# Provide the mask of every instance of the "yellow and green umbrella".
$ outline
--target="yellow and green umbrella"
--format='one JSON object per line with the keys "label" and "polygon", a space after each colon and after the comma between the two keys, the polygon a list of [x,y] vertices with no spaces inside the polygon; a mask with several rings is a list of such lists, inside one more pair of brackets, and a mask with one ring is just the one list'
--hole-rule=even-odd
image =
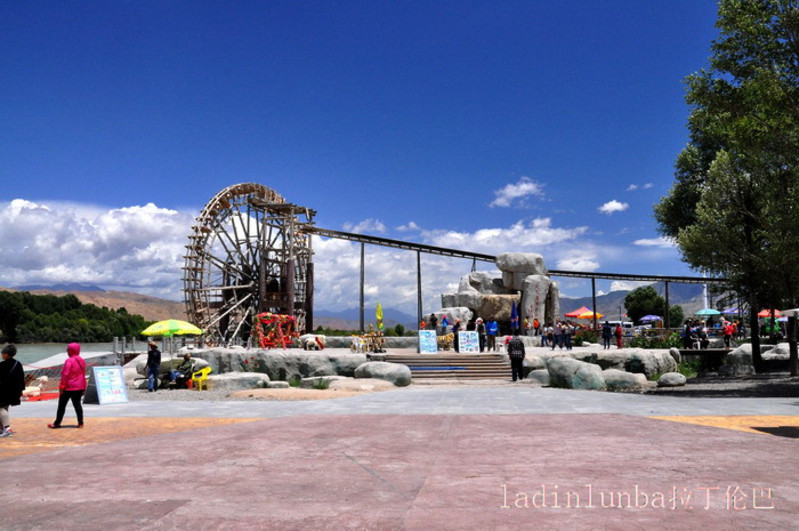
{"label": "yellow and green umbrella", "polygon": [[174,319],[169,319],[154,323],[141,332],[141,335],[148,336],[160,336],[187,335],[199,335],[204,332],[194,325],[185,321]]}

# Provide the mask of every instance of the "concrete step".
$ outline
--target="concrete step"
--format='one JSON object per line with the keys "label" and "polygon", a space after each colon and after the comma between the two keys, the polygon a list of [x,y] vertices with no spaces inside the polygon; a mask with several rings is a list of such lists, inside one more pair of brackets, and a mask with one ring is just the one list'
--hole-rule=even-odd
{"label": "concrete step", "polygon": [[510,362],[499,354],[419,354],[417,355],[386,355],[386,361],[394,363],[402,363],[411,369],[412,377],[418,379],[445,379],[450,378],[465,379],[504,379],[510,377]]}

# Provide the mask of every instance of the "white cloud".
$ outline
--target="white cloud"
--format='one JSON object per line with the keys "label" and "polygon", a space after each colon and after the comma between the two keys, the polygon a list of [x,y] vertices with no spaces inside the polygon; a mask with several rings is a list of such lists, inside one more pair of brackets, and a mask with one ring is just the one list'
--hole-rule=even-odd
{"label": "white cloud", "polygon": [[543,188],[541,184],[527,177],[522,177],[517,183],[505,185],[503,188],[494,191],[495,199],[488,205],[491,207],[509,207],[513,205],[514,201],[521,200],[526,197],[531,196],[543,196]]}
{"label": "white cloud", "polygon": [[45,205],[22,200],[0,204],[0,285],[9,286],[34,283],[85,282],[112,288],[117,286],[175,299],[181,298],[179,282],[192,215],[158,207],[152,204],[118,209],[105,209],[93,206],[53,202]]}
{"label": "white cloud", "polygon": [[[16,200],[9,203],[0,203],[0,286],[78,282],[97,284],[105,288],[138,292],[182,301],[182,281],[185,249],[196,212],[180,212],[151,204],[121,208],[106,208],[90,205]],[[424,230],[413,221],[404,226],[416,230],[407,240],[419,243],[495,255],[505,252],[530,252],[542,254],[551,269],[587,271],[607,270],[609,264],[628,264],[631,258],[657,253],[656,260],[662,260],[665,244],[660,240],[637,240],[635,246],[592,240],[596,235],[589,226],[559,227],[548,216],[502,226],[486,227],[470,231]],[[359,298],[360,264],[360,243],[314,237],[315,303],[319,309],[341,309],[357,306]],[[377,301],[411,314],[416,314],[416,253],[366,245],[366,304],[373,307]],[[440,294],[456,290],[460,278],[471,270],[473,261],[423,254],[421,255],[424,311],[440,308]],[[352,230],[363,230],[372,233],[386,229],[379,220],[370,219],[351,226]],[[477,262],[477,269],[499,276],[493,263]]]}
{"label": "white cloud", "polygon": [[640,287],[641,287],[653,284],[651,282],[639,281],[613,281],[610,287],[610,291],[630,291]]}
{"label": "white cloud", "polygon": [[640,189],[650,189],[654,186],[653,183],[649,182],[641,185],[637,184],[630,184],[626,190],[624,191],[634,191]]}
{"label": "white cloud", "polygon": [[405,232],[418,231],[422,229],[419,225],[412,221],[411,221],[405,225],[403,225],[399,226],[395,229],[400,232]]}
{"label": "white cloud", "polygon": [[598,208],[598,211],[608,215],[626,210],[630,205],[627,203],[620,202],[616,200],[611,200]]}
{"label": "white cloud", "polygon": [[372,234],[379,233],[381,234],[386,232],[386,226],[379,220],[372,218],[368,218],[355,224],[348,222],[344,223],[343,227],[346,232],[351,232],[361,234]]}
{"label": "white cloud", "polygon": [[590,252],[586,253],[575,250],[571,250],[566,253],[566,256],[564,256],[557,261],[557,269],[569,271],[586,271],[588,272],[595,271],[599,268],[599,264],[596,260],[596,255]]}
{"label": "white cloud", "polygon": [[659,238],[644,239],[640,239],[633,241],[634,245],[648,247],[672,248],[676,248],[676,243],[673,239],[664,237],[657,237]]}

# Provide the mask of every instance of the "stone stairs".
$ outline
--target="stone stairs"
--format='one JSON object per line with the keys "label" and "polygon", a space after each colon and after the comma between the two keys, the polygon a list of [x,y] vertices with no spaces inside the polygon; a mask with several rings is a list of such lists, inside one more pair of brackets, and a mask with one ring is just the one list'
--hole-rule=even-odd
{"label": "stone stairs", "polygon": [[509,379],[511,375],[510,364],[506,357],[496,353],[473,354],[462,354],[454,353],[424,354],[387,354],[384,361],[402,364],[410,367],[413,379]]}

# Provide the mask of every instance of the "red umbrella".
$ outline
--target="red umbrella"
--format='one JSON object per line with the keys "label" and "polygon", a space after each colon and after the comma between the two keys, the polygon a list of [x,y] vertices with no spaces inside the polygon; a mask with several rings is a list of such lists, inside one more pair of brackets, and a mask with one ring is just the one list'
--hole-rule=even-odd
{"label": "red umbrella", "polygon": [[780,310],[763,309],[756,315],[761,318],[766,318],[771,317],[771,313],[773,310],[774,314],[774,317],[781,317],[782,314],[781,314]]}
{"label": "red umbrella", "polygon": [[577,318],[582,314],[589,313],[593,313],[591,312],[593,311],[585,306],[582,307],[569,313],[564,313],[565,317],[576,318]]}

